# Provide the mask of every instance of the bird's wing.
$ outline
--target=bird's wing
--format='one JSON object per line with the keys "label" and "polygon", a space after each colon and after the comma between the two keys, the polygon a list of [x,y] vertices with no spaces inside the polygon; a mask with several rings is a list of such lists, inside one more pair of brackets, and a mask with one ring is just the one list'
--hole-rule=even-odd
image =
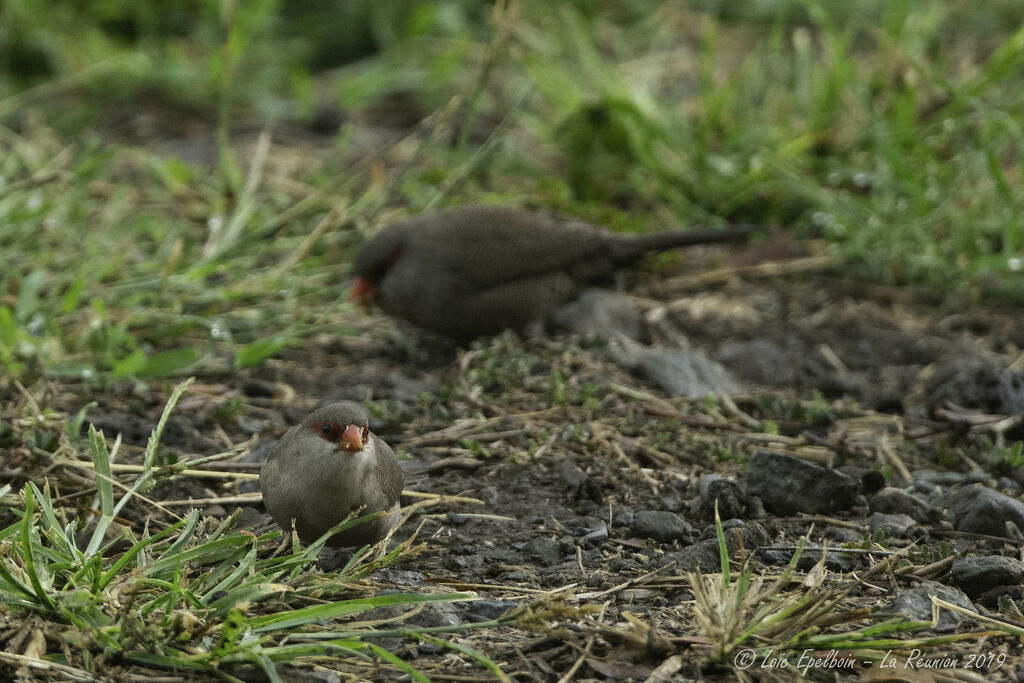
{"label": "bird's wing", "polygon": [[[605,258],[609,247],[608,233],[600,228],[581,222],[562,221],[543,214],[509,207],[472,206],[446,211],[443,217],[436,215],[424,218],[421,226],[412,226],[410,233],[411,247],[425,254],[456,278],[480,288],[556,270],[570,271],[584,261],[607,260],[609,273],[612,268],[610,259]],[[433,228],[427,228],[428,222],[442,221]]]}
{"label": "bird's wing", "polygon": [[282,459],[278,457],[268,458],[261,469],[259,482],[264,504],[268,512],[275,522],[287,532],[291,527],[291,520],[299,515],[300,509],[296,503],[292,491],[292,473],[286,468],[282,467]]}
{"label": "bird's wing", "polygon": [[379,437],[374,436],[375,446],[378,450],[377,475],[388,507],[398,501],[404,486],[404,476],[392,449]]}

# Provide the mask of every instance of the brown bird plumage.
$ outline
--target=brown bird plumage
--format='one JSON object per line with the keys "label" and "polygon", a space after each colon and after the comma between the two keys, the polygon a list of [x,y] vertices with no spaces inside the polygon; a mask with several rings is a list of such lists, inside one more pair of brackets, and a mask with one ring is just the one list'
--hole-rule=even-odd
{"label": "brown bird plumage", "polygon": [[300,539],[305,542],[313,541],[354,512],[361,514],[385,511],[380,517],[337,533],[328,540],[328,545],[345,547],[360,546],[378,541],[394,528],[399,519],[399,497],[405,482],[395,454],[385,442],[369,431],[365,411],[353,403],[335,403],[315,410],[300,424],[290,429],[272,448],[260,474],[260,486],[267,511],[282,528],[289,532],[293,520]]}
{"label": "brown bird plumage", "polygon": [[363,304],[377,303],[385,312],[432,331],[463,341],[509,329],[521,330],[573,298],[588,285],[649,253],[693,244],[741,240],[749,236],[751,228],[741,227],[642,234],[616,233],[581,221],[561,220],[546,214],[512,207],[470,206],[412,218],[386,227],[364,245],[353,260],[353,300]]}

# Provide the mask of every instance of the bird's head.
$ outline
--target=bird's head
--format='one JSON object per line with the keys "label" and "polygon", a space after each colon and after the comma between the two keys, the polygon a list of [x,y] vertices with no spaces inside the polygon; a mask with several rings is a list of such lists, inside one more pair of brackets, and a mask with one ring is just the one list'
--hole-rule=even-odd
{"label": "bird's head", "polygon": [[363,449],[370,441],[370,434],[366,413],[358,406],[351,403],[334,403],[314,411],[305,419],[305,426],[315,435],[333,445],[340,451],[357,452]]}
{"label": "bird's head", "polygon": [[405,243],[406,224],[398,223],[387,227],[363,245],[353,260],[351,268],[353,280],[350,298],[355,304],[367,306],[375,302],[379,294],[380,285],[402,253]]}

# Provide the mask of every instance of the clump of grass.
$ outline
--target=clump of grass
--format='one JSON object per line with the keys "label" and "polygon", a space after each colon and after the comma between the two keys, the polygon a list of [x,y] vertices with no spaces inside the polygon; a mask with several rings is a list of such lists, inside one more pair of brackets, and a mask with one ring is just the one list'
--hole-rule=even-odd
{"label": "clump of grass", "polygon": [[[834,661],[831,666],[855,666],[864,661],[878,661],[895,650],[919,649],[926,653],[941,645],[959,641],[980,639],[1002,634],[1020,636],[1024,631],[1005,622],[990,620],[993,630],[924,637],[905,637],[909,633],[928,630],[937,624],[939,608],[948,604],[937,601],[932,622],[875,616],[866,609],[842,609],[843,600],[869,576],[891,565],[901,554],[894,554],[858,579],[827,587],[825,564],[828,547],[822,549],[822,558],[800,582],[803,590],[793,590],[794,573],[803,550],[804,538],[800,541],[790,562],[781,574],[770,582],[757,575],[747,566],[734,578],[730,569],[728,546],[716,505],[716,523],[722,571],[718,574],[686,574],[694,595],[693,614],[702,634],[712,642],[710,660],[714,665],[732,668],[742,681],[747,679],[747,671],[771,675],[812,667],[815,653],[841,652],[846,663]],[[865,621],[870,623],[857,627],[851,625]]]}
{"label": "clump of grass", "polygon": [[[310,571],[330,535],[360,520],[347,520],[304,549],[295,542],[288,551],[274,555],[280,531],[261,535],[234,528],[238,512],[219,522],[204,519],[197,509],[158,531],[148,523],[137,534],[117,522],[128,500],[138,500],[154,481],[174,469],[154,467],[154,458],[167,417],[190,381],[175,388],[148,442],[139,478],[117,498],[111,473],[111,454],[102,434],[90,428],[89,445],[95,475],[98,518],[94,524],[80,526],[79,519],[55,503],[47,483],[40,487],[30,482],[22,489],[19,519],[0,533],[0,605],[18,614],[34,613],[51,624],[72,647],[44,657],[83,678],[102,672],[101,661],[121,660],[143,666],[227,674],[234,665],[254,664],[272,681],[280,680],[277,664],[327,654],[361,667],[373,662],[395,668],[421,681],[424,675],[373,641],[385,635],[437,640],[429,634],[481,626],[420,628],[404,626],[383,631],[367,625],[338,630],[339,621],[381,607],[468,599],[465,593],[399,593],[344,599],[371,570],[399,561],[414,551],[406,541],[375,561],[365,547],[336,575]],[[498,668],[486,657],[463,645],[444,644],[462,650],[493,670]],[[0,500],[10,499],[10,485],[0,488]]]}

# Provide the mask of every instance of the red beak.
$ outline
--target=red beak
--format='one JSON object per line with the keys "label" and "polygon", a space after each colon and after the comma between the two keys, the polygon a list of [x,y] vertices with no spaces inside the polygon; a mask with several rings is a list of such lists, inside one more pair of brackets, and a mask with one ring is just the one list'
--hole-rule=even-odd
{"label": "red beak", "polygon": [[366,278],[357,275],[353,280],[350,299],[354,303],[365,306],[369,305],[377,298],[378,288]]}
{"label": "red beak", "polygon": [[350,424],[344,430],[339,442],[339,447],[341,450],[354,452],[362,449],[365,444],[364,437],[366,433],[366,427],[361,428],[354,424]]}

